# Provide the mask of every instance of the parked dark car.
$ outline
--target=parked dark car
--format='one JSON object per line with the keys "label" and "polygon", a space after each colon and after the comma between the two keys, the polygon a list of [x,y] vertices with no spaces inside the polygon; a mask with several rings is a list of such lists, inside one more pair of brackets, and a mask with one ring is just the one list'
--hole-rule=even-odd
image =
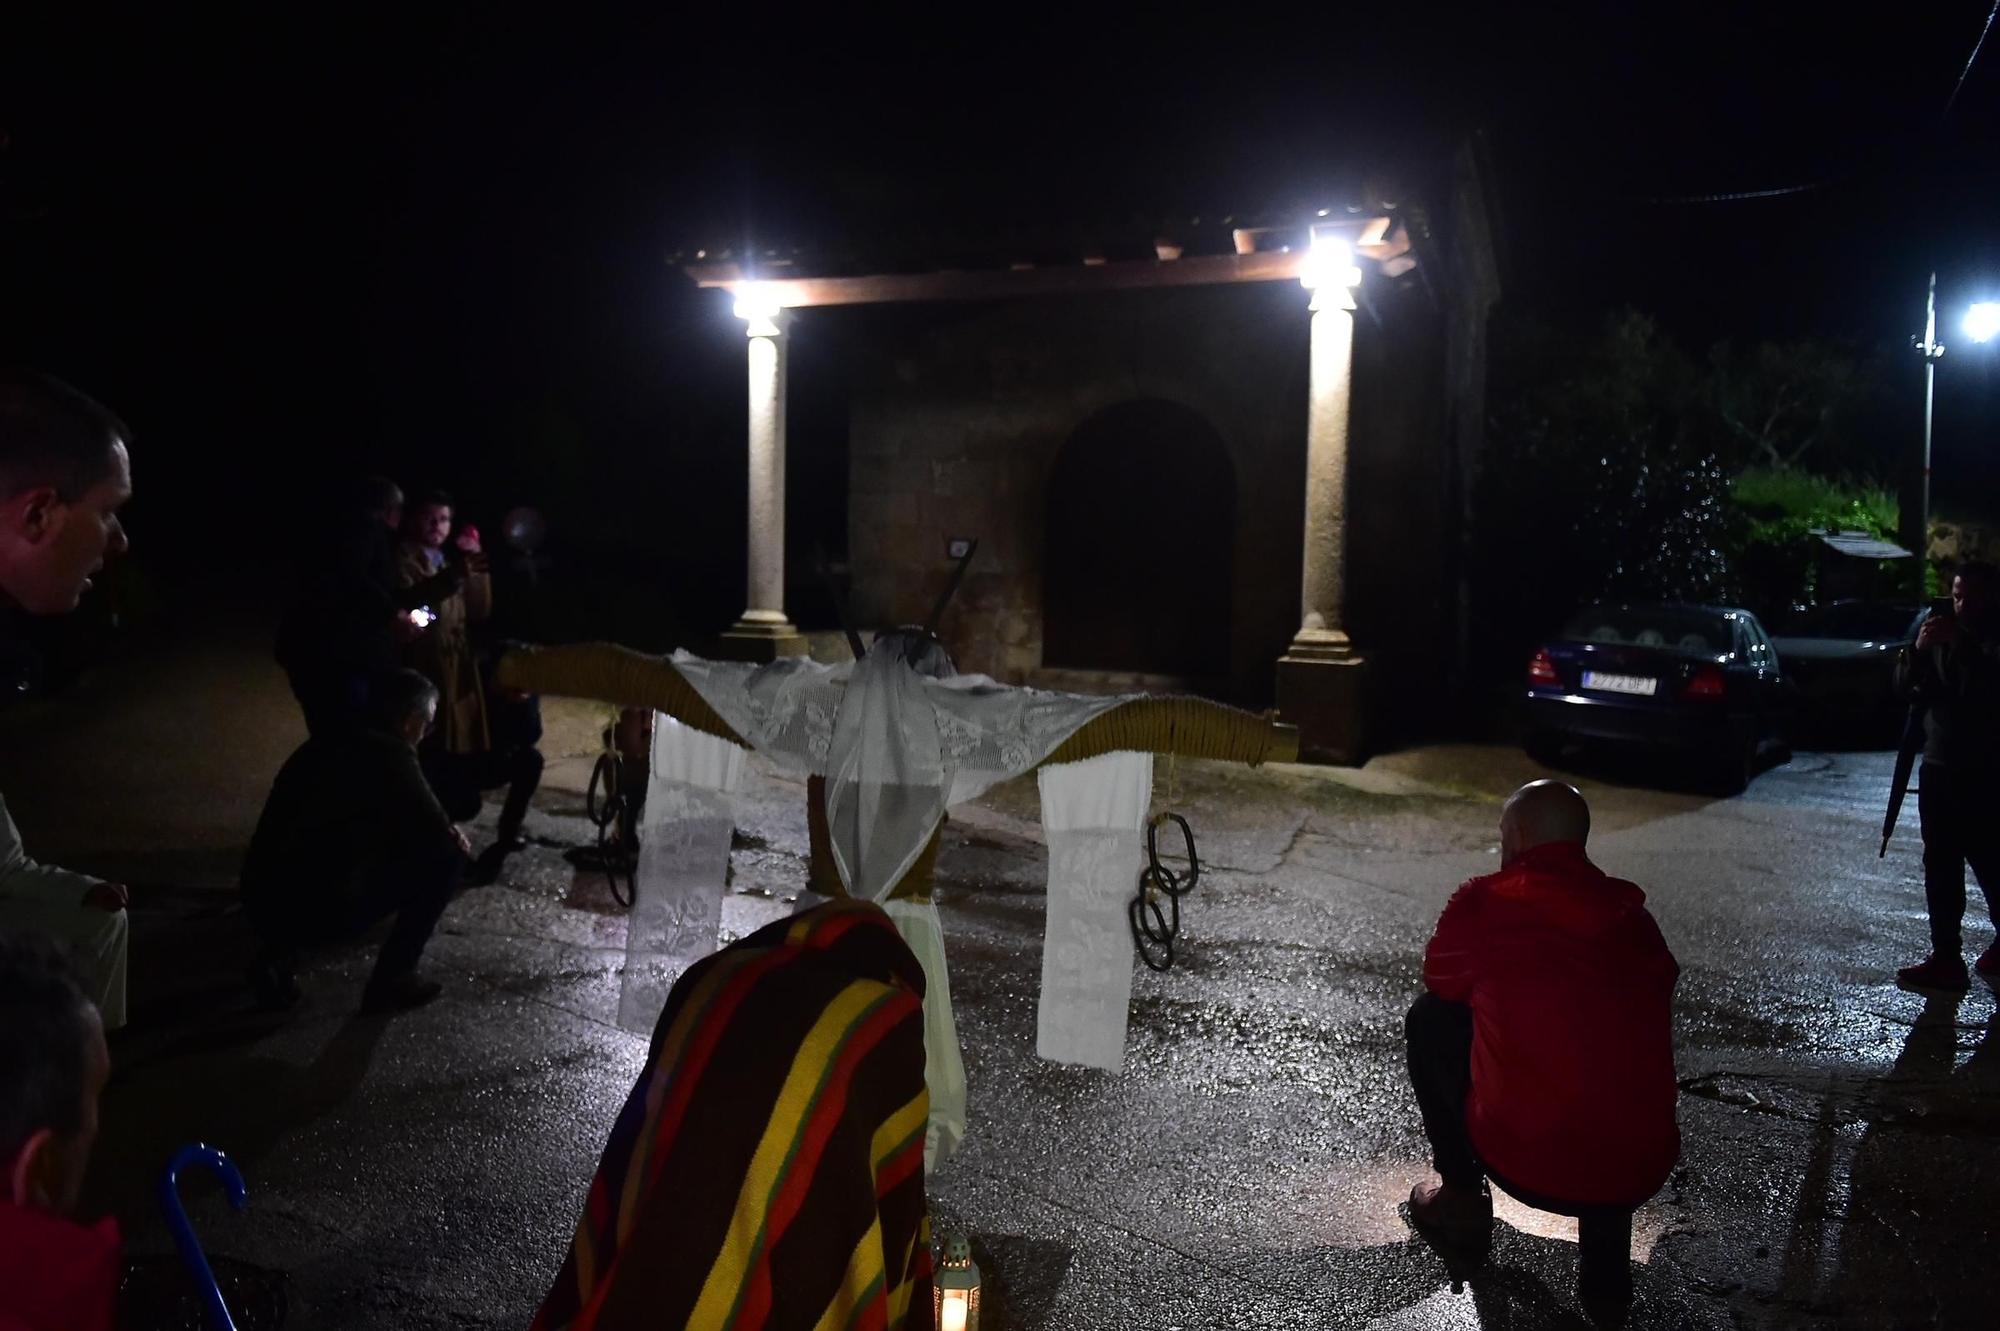
{"label": "parked dark car", "polygon": [[1746,787],[1764,754],[1785,751],[1794,692],[1761,625],[1750,612],[1728,607],[1674,604],[1592,606],[1578,613],[1557,636],[1536,650],[1528,666],[1527,748],[1536,758],[1550,762],[1568,742],[1605,743],[1655,751],[1696,761],[1715,784],[1733,794]]}
{"label": "parked dark car", "polygon": [[1771,637],[1785,674],[1801,690],[1801,720],[1821,730],[1854,732],[1890,745],[1894,743],[1907,710],[1894,693],[1894,669],[1901,649],[1912,643],[1927,609],[1910,604],[1840,599],[1788,617]]}

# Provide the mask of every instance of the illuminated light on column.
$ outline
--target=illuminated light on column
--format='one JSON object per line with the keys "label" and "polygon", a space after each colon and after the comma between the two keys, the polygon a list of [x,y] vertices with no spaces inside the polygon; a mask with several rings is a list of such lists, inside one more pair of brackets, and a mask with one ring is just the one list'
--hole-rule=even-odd
{"label": "illuminated light on column", "polygon": [[[1361,272],[1355,264],[1351,244],[1343,237],[1323,235],[1315,231],[1300,272],[1301,285],[1307,290],[1315,292],[1314,310],[1319,308],[1327,290],[1339,290],[1343,295],[1361,283]],[[1353,308],[1350,296],[1346,308]]]}
{"label": "illuminated light on column", "polygon": [[733,313],[745,323],[748,346],[748,462],[747,609],[725,637],[726,650],[746,649],[755,659],[767,659],[766,654],[795,655],[805,652],[805,640],[790,623],[784,611],[786,403],[786,345],[790,311],[782,307],[776,287],[752,282],[737,289]]}
{"label": "illuminated light on column", "polygon": [[1988,301],[1972,304],[1963,321],[1963,330],[1973,341],[1983,343],[2000,336],[2000,302]]}

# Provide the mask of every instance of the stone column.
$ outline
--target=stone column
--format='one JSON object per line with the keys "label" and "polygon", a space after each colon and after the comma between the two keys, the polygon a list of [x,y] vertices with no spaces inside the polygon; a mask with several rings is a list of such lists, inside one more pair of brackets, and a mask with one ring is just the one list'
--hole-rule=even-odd
{"label": "stone column", "polygon": [[721,640],[722,654],[732,659],[769,660],[778,656],[806,655],[807,641],[789,621],[784,611],[785,465],[785,376],[787,312],[746,298],[737,304],[737,314],[745,319],[748,343],[748,477],[747,609]]}
{"label": "stone column", "polygon": [[1316,291],[1311,305],[1309,402],[1302,575],[1301,627],[1277,667],[1277,695],[1281,718],[1300,727],[1301,756],[1311,762],[1357,763],[1365,757],[1363,663],[1345,629],[1348,513],[1348,462],[1355,303],[1346,286],[1325,281]]}

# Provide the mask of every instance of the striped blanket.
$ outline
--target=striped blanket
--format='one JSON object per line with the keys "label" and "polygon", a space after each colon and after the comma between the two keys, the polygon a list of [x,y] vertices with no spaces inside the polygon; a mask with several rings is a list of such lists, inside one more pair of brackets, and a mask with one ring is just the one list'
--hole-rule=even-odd
{"label": "striped blanket", "polygon": [[883,911],[872,904],[841,900],[774,924],[695,964],[674,986],[654,1035],[648,1062],[610,1134],[565,1264],[533,1324],[533,1331],[620,1331],[661,1328],[927,1331],[932,1323],[929,1238],[924,1196],[923,1147],[927,1116],[922,971]]}

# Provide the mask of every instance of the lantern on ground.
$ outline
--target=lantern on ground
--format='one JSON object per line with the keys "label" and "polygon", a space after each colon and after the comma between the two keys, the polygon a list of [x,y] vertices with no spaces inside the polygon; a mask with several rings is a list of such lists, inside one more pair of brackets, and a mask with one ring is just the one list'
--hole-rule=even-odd
{"label": "lantern on ground", "polygon": [[952,1233],[946,1240],[943,1256],[934,1280],[936,1324],[937,1331],[978,1331],[980,1307],[980,1271],[971,1256],[969,1242],[963,1233]]}

